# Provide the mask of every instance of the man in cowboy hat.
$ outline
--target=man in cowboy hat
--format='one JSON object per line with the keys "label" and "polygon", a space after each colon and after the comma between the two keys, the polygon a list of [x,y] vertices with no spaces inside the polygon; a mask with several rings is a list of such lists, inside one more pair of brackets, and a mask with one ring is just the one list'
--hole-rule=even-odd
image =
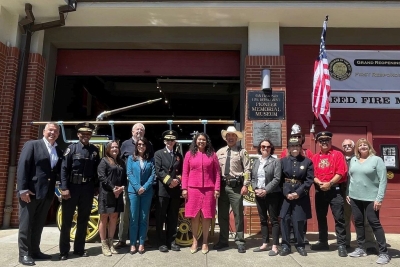
{"label": "man in cowboy hat", "polygon": [[235,241],[238,247],[238,253],[246,253],[244,234],[243,194],[244,196],[248,192],[247,187],[250,183],[249,177],[250,171],[250,160],[246,150],[237,145],[237,142],[243,138],[243,134],[239,131],[236,130],[234,126],[229,126],[227,130],[222,130],[221,133],[223,139],[227,142],[227,146],[224,147],[217,151],[217,156],[219,160],[221,171],[221,179],[222,183],[220,196],[218,200],[218,220],[220,228],[219,242],[214,245],[214,249],[219,250],[228,247],[229,229],[229,207],[231,206],[234,214],[236,231]]}
{"label": "man in cowboy hat", "polygon": [[[174,151],[174,147],[176,143],[177,136],[177,132],[173,130],[166,130],[162,135],[164,140],[165,148],[156,151],[154,156],[155,162],[156,176],[158,181],[156,192],[157,196],[156,205],[156,220],[157,244],[160,252],[166,252],[170,249],[173,251],[179,251],[180,247],[174,242],[177,234],[177,227],[180,204],[181,186],[181,177],[183,161],[183,156],[179,153]],[[166,233],[164,233],[164,223],[165,225]]]}

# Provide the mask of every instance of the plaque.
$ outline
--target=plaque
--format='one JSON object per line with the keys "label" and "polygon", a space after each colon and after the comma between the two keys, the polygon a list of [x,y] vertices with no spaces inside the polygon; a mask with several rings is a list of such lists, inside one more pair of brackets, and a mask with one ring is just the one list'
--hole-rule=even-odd
{"label": "plaque", "polygon": [[274,146],[277,147],[282,146],[282,138],[281,123],[279,122],[253,122],[253,146],[257,147],[260,142],[264,139],[266,138],[270,139]]}
{"label": "plaque", "polygon": [[281,91],[272,91],[272,95],[266,95],[261,91],[247,91],[248,115],[248,120],[285,120],[285,92]]}

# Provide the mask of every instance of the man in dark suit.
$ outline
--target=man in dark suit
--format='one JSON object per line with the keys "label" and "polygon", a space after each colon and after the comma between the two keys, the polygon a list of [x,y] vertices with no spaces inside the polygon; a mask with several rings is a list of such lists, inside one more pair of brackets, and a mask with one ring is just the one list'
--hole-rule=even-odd
{"label": "man in dark suit", "polygon": [[[156,174],[158,182],[157,186],[156,217],[157,244],[160,252],[166,252],[170,249],[174,251],[179,251],[180,247],[175,242],[177,231],[177,224],[180,205],[181,183],[181,177],[183,161],[183,156],[179,153],[174,151],[174,146],[176,142],[177,132],[173,130],[169,130],[162,133],[166,147],[156,152],[154,156],[155,162]],[[162,230],[165,222],[166,234]]]}
{"label": "man in dark suit", "polygon": [[42,233],[48,211],[51,205],[54,195],[55,184],[60,172],[62,157],[62,152],[57,146],[56,140],[59,135],[59,126],[54,123],[50,123],[45,126],[42,139],[29,141],[24,145],[18,162],[17,179],[17,186],[19,205],[19,232],[18,236],[19,256],[19,262],[24,265],[35,265],[34,259],[51,259],[51,255],[47,255],[41,252],[39,247]]}

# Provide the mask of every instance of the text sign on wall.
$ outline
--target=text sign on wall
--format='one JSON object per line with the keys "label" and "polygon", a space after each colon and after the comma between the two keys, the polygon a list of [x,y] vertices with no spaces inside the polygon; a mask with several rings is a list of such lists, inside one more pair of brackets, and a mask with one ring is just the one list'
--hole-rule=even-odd
{"label": "text sign on wall", "polygon": [[281,120],[285,119],[285,109],[284,111],[285,103],[285,96],[284,92],[278,91],[272,91],[272,95],[270,96],[265,95],[262,91],[247,91],[248,116],[248,120]]}
{"label": "text sign on wall", "polygon": [[258,146],[261,141],[266,138],[270,139],[274,146],[281,146],[282,142],[282,136],[281,123],[279,122],[253,122],[253,146]]}
{"label": "text sign on wall", "polygon": [[330,80],[331,90],[336,91],[349,91],[353,90],[360,91],[396,91],[400,90],[400,51],[389,51],[345,50],[327,50],[327,56],[329,63]]}
{"label": "text sign on wall", "polygon": [[358,108],[381,109],[400,109],[400,93],[385,93],[355,92],[331,92],[330,103],[330,108]]}

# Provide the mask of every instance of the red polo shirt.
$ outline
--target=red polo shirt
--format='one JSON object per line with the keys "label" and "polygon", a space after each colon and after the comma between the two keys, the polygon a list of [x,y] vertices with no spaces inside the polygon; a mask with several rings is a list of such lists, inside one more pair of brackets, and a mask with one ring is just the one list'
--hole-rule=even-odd
{"label": "red polo shirt", "polygon": [[322,154],[321,151],[313,156],[312,159],[314,167],[314,176],[322,182],[330,182],[333,177],[337,174],[342,176],[338,183],[342,183],[347,181],[347,165],[344,157],[341,152],[336,150],[330,149],[327,154]]}

